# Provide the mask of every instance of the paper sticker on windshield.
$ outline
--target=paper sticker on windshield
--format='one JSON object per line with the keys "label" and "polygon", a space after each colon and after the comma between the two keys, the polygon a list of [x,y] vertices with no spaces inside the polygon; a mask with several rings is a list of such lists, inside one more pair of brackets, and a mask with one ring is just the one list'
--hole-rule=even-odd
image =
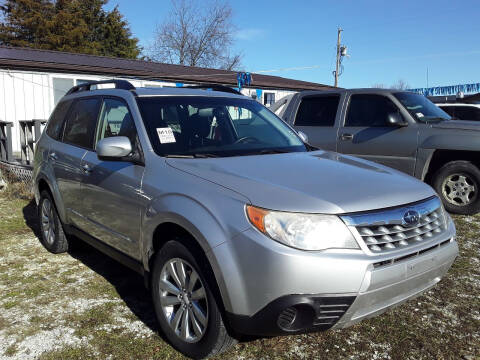
{"label": "paper sticker on windshield", "polygon": [[418,118],[424,117],[424,114],[420,112],[417,112],[416,115]]}
{"label": "paper sticker on windshield", "polygon": [[165,127],[167,128],[158,128],[156,129],[158,134],[159,139],[161,144],[170,143],[174,143],[176,142],[172,129],[169,127]]}

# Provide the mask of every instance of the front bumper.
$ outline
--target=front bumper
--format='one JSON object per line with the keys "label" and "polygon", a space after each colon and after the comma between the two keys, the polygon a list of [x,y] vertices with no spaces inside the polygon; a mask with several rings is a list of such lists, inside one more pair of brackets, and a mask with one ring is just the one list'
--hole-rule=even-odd
{"label": "front bumper", "polygon": [[[287,248],[268,239],[274,245],[267,250],[257,242],[249,242],[242,236],[236,239],[244,242],[240,248],[245,250],[240,263],[247,267],[240,269],[236,268],[240,262],[230,259],[227,272],[232,271],[229,276],[230,281],[222,293],[228,291],[237,296],[225,307],[231,328],[239,333],[264,336],[297,333],[347,327],[361,320],[382,313],[390,308],[416,296],[431,288],[445,275],[458,254],[458,246],[454,239],[455,231],[453,222],[444,234],[444,238],[430,244],[413,256],[404,257],[394,262],[382,262],[386,257],[368,256],[354,252],[348,253],[314,254]],[[250,233],[249,238],[255,237]]]}
{"label": "front bumper", "polygon": [[353,303],[342,317],[333,327],[334,329],[347,327],[360,321],[380,314],[391,308],[419,295],[431,288],[446,274],[458,254],[458,244],[454,241],[443,243],[439,248],[426,253],[411,260],[373,270],[366,273],[361,289]]}

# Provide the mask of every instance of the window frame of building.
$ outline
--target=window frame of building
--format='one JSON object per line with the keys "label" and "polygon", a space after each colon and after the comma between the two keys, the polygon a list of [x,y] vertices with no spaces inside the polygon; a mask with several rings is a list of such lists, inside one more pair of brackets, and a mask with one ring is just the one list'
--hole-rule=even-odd
{"label": "window frame of building", "polygon": [[264,105],[268,107],[269,106],[271,106],[274,102],[275,104],[275,92],[265,92],[263,93],[264,101]]}
{"label": "window frame of building", "polygon": [[[56,106],[70,89],[75,85],[75,79],[70,77],[56,76],[52,76],[53,99],[53,105]],[[67,86],[66,83],[68,80],[69,84]],[[63,85],[59,84],[63,82]]]}

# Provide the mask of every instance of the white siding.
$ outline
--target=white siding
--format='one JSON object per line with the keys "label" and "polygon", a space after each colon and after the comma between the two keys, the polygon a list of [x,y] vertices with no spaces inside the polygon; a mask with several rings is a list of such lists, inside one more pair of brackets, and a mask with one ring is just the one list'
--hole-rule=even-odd
{"label": "white siding", "polygon": [[[14,152],[20,152],[20,133],[19,120],[43,119],[48,119],[54,107],[54,97],[53,78],[59,78],[72,79],[75,86],[77,80],[100,80],[111,79],[111,77],[106,77],[91,75],[80,74],[48,73],[21,71],[11,71],[0,68],[0,119],[13,122],[13,127],[12,131],[13,141],[12,145]],[[136,87],[160,86],[165,87],[175,87],[176,83],[168,82],[125,79],[130,81]],[[262,97],[256,100],[264,104],[264,92],[274,92],[276,101],[285,96],[293,93],[293,91],[283,90],[262,90]],[[256,95],[256,89],[242,89],[242,93],[248,96]]]}

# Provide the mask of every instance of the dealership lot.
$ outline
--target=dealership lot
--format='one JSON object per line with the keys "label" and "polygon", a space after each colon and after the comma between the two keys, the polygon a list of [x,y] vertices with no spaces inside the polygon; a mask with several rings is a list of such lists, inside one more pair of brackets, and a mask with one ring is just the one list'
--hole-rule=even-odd
{"label": "dealership lot", "polygon": [[[175,359],[183,357],[165,343],[158,334],[149,294],[143,287],[141,278],[95,250],[82,245],[66,255],[51,255],[41,246],[35,234],[37,227],[34,200],[19,199],[10,193],[0,194],[0,359],[59,359],[94,358],[127,359]],[[480,215],[468,217],[455,216],[460,254],[449,273],[433,290],[383,315],[343,330],[312,334],[251,340],[243,342],[221,357],[226,359],[327,358],[379,359],[422,358],[453,358],[476,359],[480,354],[480,251],[478,236],[480,228]]]}

